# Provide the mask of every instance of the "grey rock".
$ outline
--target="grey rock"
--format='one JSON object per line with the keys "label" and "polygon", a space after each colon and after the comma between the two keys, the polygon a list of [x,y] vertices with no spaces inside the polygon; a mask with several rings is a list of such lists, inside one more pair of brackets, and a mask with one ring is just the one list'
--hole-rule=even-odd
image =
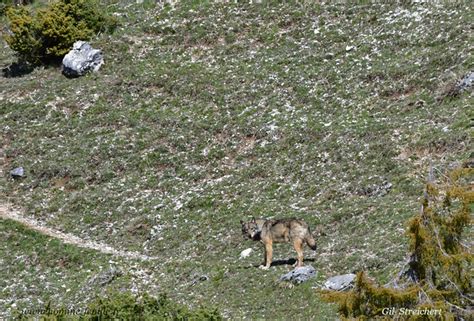
{"label": "grey rock", "polygon": [[19,178],[24,177],[24,171],[23,167],[17,167],[10,171],[10,175],[14,178]]}
{"label": "grey rock", "polygon": [[202,275],[199,279],[199,281],[205,281],[209,280],[209,276],[205,275]]}
{"label": "grey rock", "polygon": [[368,197],[377,196],[383,196],[387,194],[388,194],[392,187],[392,183],[388,182],[385,182],[380,185],[373,185],[363,188],[357,192],[359,195],[370,196]]}
{"label": "grey rock", "polygon": [[340,275],[329,278],[324,284],[323,288],[328,290],[332,290],[341,291],[347,290],[353,287],[356,278],[356,274],[343,274],[345,275]]}
{"label": "grey rock", "polygon": [[201,282],[204,282],[209,280],[210,278],[208,275],[204,274],[202,274],[194,273],[191,278],[192,278],[191,285],[195,285]]}
{"label": "grey rock", "polygon": [[116,268],[115,267],[111,267],[110,269],[100,272],[100,273],[89,280],[89,284],[97,284],[101,286],[103,286],[111,282],[116,278],[122,275],[122,272]]}
{"label": "grey rock", "polygon": [[76,41],[73,45],[73,49],[68,53],[64,57],[62,62],[63,66],[62,73],[68,77],[77,77],[81,76],[90,71],[97,72],[104,62],[101,50],[92,48],[88,42],[82,41]]}
{"label": "grey rock", "polygon": [[304,266],[302,267],[297,267],[293,270],[285,274],[280,277],[280,281],[289,281],[298,284],[302,283],[316,276],[317,274],[316,270],[311,266]]}
{"label": "grey rock", "polygon": [[464,91],[473,86],[474,82],[474,71],[470,71],[472,72],[467,73],[459,82],[457,85],[457,90],[460,92]]}

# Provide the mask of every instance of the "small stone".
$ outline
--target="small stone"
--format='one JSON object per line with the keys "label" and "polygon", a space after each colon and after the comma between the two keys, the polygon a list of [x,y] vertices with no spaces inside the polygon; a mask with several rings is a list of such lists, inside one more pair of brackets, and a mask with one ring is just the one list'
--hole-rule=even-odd
{"label": "small stone", "polygon": [[379,197],[383,196],[389,193],[392,187],[392,183],[386,181],[379,185],[373,185],[360,189],[357,194],[360,195],[372,197],[372,196]]}
{"label": "small stone", "polygon": [[23,167],[16,167],[18,168],[14,168],[10,173],[10,175],[14,178],[19,178],[24,177],[24,171]]}
{"label": "small stone", "polygon": [[97,284],[101,286],[103,286],[111,282],[116,278],[122,275],[123,273],[119,270],[117,268],[111,267],[111,268],[100,273],[92,278],[89,282],[89,284]]}
{"label": "small stone", "polygon": [[208,275],[204,274],[195,274],[192,278],[191,285],[193,285],[193,286],[201,282],[204,282],[209,280],[210,278]]}
{"label": "small stone", "polygon": [[472,72],[467,73],[459,82],[457,86],[458,91],[461,92],[473,86],[474,82],[474,71],[470,71]]}
{"label": "small stone", "polygon": [[248,257],[252,251],[252,248],[248,248],[244,250],[243,250],[240,255],[240,259]]}

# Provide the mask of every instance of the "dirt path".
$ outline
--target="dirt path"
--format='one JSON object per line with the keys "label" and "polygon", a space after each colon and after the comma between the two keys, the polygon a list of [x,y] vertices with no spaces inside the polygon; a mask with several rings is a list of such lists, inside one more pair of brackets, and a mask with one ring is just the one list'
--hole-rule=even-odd
{"label": "dirt path", "polygon": [[[67,244],[69,244],[84,248],[95,250],[105,254],[110,254],[124,258],[146,260],[158,260],[158,257],[152,257],[136,252],[131,252],[114,249],[114,248],[108,245],[88,240],[81,239],[81,238],[71,234],[62,232],[46,226],[44,224],[37,220],[25,217],[20,210],[15,208],[10,204],[0,201],[0,218],[5,219],[10,219],[20,223],[31,229],[48,236],[56,238]],[[5,168],[5,157],[4,150],[0,145],[0,177],[4,176],[6,172]]]}
{"label": "dirt path", "polygon": [[69,244],[84,248],[95,250],[105,254],[110,254],[124,258],[146,260],[158,260],[158,257],[152,257],[137,252],[133,252],[118,250],[110,246],[105,244],[83,239],[71,234],[62,232],[46,226],[40,222],[34,219],[24,217],[20,211],[9,204],[0,203],[0,218],[13,220],[22,224],[29,228],[48,236],[56,238],[67,244]]}

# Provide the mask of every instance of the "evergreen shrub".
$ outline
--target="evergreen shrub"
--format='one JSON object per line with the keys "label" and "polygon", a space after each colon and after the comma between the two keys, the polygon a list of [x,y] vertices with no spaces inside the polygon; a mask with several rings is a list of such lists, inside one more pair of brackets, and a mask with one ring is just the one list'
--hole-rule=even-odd
{"label": "evergreen shrub", "polygon": [[70,50],[74,42],[78,40],[88,40],[94,35],[100,32],[112,32],[118,22],[113,18],[103,14],[95,0],[59,0],[46,7],[33,12],[28,8],[22,6],[18,7],[9,7],[6,14],[9,24],[9,31],[3,36],[10,48],[17,52],[20,60],[36,64],[48,62],[60,59]]}

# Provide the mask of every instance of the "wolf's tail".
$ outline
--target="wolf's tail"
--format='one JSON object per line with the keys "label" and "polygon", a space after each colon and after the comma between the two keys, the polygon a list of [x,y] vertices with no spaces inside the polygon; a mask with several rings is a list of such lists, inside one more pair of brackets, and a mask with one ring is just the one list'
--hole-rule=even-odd
{"label": "wolf's tail", "polygon": [[309,230],[308,231],[306,235],[305,240],[307,244],[311,249],[315,251],[317,248],[315,239],[314,239]]}

